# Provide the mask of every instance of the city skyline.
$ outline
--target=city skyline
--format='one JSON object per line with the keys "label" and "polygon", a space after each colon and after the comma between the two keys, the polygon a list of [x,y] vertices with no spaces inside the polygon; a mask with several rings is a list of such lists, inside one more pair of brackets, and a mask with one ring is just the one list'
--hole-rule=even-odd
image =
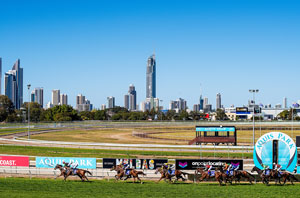
{"label": "city skyline", "polygon": [[[103,104],[107,104],[106,96],[115,96],[115,105],[122,106],[124,98],[124,92],[130,83],[135,84],[138,95],[137,104],[144,100],[146,94],[145,69],[147,58],[155,51],[157,66],[157,87],[156,94],[166,110],[170,101],[177,98],[185,98],[190,109],[199,101],[199,89],[201,83],[202,97],[207,97],[215,108],[215,93],[221,93],[223,107],[245,105],[252,97],[248,89],[259,89],[260,91],[256,96],[257,102],[274,106],[283,102],[283,98],[287,97],[288,106],[299,100],[297,76],[299,69],[299,38],[300,28],[297,24],[300,18],[298,1],[276,1],[271,4],[267,1],[247,1],[239,2],[231,1],[201,2],[193,1],[188,4],[181,1],[147,2],[119,2],[115,4],[108,2],[92,2],[88,5],[82,2],[77,2],[71,5],[65,2],[60,3],[61,7],[53,10],[57,2],[38,2],[31,4],[11,1],[3,3],[3,10],[0,14],[0,24],[3,29],[0,33],[2,66],[3,73],[11,69],[11,64],[20,57],[24,71],[24,85],[30,84],[34,87],[44,87],[44,104],[51,100],[51,90],[59,89],[68,94],[69,104],[75,106],[76,93],[82,93],[87,96],[97,109]],[[23,86],[24,101],[28,100],[27,86]],[[17,33],[22,31],[22,39]],[[2,95],[4,90],[2,84]]]}

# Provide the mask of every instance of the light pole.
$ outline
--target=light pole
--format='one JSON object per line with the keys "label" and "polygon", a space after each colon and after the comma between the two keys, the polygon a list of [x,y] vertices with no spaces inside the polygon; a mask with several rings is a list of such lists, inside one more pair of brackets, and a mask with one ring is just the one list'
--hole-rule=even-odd
{"label": "light pole", "polygon": [[299,108],[299,104],[297,103],[293,103],[292,106],[291,111],[292,109],[292,140],[293,138],[293,130],[294,126],[293,128],[294,114],[294,110],[295,108]]}
{"label": "light pole", "polygon": [[257,93],[260,91],[257,89],[249,89],[249,92],[252,93],[253,93],[253,148],[255,145],[255,93]]}
{"label": "light pole", "polygon": [[31,84],[29,84],[27,85],[28,91],[28,139],[30,139],[30,90]]}
{"label": "light pole", "polygon": [[162,109],[160,110],[161,116],[161,120],[162,122],[162,118],[163,110],[162,112],[163,108],[162,104],[163,100],[160,100],[161,105]]}

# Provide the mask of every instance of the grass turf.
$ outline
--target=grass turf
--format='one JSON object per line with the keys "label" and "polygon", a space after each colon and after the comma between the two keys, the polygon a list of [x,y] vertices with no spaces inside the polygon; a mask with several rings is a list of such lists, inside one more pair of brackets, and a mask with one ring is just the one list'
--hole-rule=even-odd
{"label": "grass turf", "polygon": [[[5,154],[25,155],[34,156],[40,156],[63,157],[88,157],[103,158],[107,157],[120,158],[134,158],[141,157],[145,156],[145,157],[149,156],[159,158],[181,158],[192,157],[196,158],[200,157],[199,152],[187,152],[165,151],[154,151],[132,150],[113,150],[95,149],[73,148],[46,147],[28,146],[22,146],[0,145],[0,153]],[[252,158],[252,153],[235,153],[229,152],[231,153],[223,152],[225,153],[220,152],[215,154],[211,152],[202,152],[202,157],[228,158],[228,154],[230,158]]]}
{"label": "grass turf", "polygon": [[16,197],[78,197],[82,198],[85,197],[148,197],[215,197],[298,197],[300,190],[300,184],[293,185],[279,186],[272,185],[270,186],[266,186],[262,184],[246,185],[219,186],[215,183],[203,183],[199,184],[187,183],[180,183],[170,184],[163,182],[157,184],[151,181],[147,181],[143,184],[128,182],[118,182],[102,180],[98,180],[90,182],[71,181],[63,182],[62,180],[44,179],[39,179],[35,178],[31,180],[27,178],[0,178],[0,194],[2,198],[9,197],[11,198]]}

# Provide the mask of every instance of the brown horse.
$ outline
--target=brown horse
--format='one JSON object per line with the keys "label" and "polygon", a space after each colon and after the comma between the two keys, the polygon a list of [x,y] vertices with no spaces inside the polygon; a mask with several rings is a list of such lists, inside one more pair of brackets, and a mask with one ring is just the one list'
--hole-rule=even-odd
{"label": "brown horse", "polygon": [[121,178],[126,176],[127,177],[123,180],[126,180],[132,176],[134,180],[134,184],[136,180],[137,179],[142,185],[142,182],[140,178],[139,179],[139,174],[146,175],[143,171],[138,171],[134,169],[128,169],[130,174],[126,175],[125,171],[122,167],[121,165],[116,165],[118,166],[114,166],[110,169],[111,171],[114,170],[117,172],[117,175],[115,175],[116,180],[120,180]]}
{"label": "brown horse", "polygon": [[203,181],[205,179],[215,178],[216,181],[218,181],[220,186],[222,185],[222,181],[225,181],[226,180],[225,176],[226,178],[226,174],[224,174],[221,172],[216,170],[215,173],[215,175],[213,176],[209,175],[208,171],[204,171],[204,168],[197,168],[195,172],[195,174],[196,174],[200,173],[201,175],[200,179],[199,177],[199,182]]}
{"label": "brown horse", "polygon": [[252,172],[250,173],[257,172],[261,179],[263,184],[269,185],[269,181],[271,177],[271,175],[265,175],[262,170],[255,166],[254,166],[251,171]]}
{"label": "brown horse", "polygon": [[240,179],[243,178],[249,179],[248,180],[250,183],[251,185],[253,180],[254,181],[255,181],[255,177],[250,173],[246,171],[242,170],[242,171],[240,170],[236,170],[238,171],[234,171],[234,178],[236,178],[236,182],[237,180],[240,184]]}
{"label": "brown horse", "polygon": [[276,182],[276,179],[279,180],[280,185],[281,184],[280,180],[282,177],[283,181],[283,185],[285,184],[287,180],[291,182],[292,186],[293,184],[293,180],[298,181],[298,180],[294,175],[290,173],[285,171],[281,171],[280,174],[280,176],[277,170],[273,170],[272,172],[271,170],[271,175],[275,180]]}
{"label": "brown horse", "polygon": [[64,181],[66,181],[67,177],[71,175],[77,175],[81,180],[82,181],[89,181],[85,174],[88,173],[90,175],[92,175],[92,173],[86,170],[80,169],[76,169],[76,173],[73,172],[75,171],[69,168],[67,168],[67,169],[62,166],[63,165],[57,164],[54,169],[54,170],[59,169],[61,172],[61,174],[54,179],[63,175],[64,177]]}
{"label": "brown horse", "polygon": [[179,180],[180,179],[182,179],[182,181],[186,181],[187,179],[184,177],[189,174],[187,173],[179,170],[175,170],[174,175],[169,174],[168,170],[166,168],[162,167],[163,168],[157,168],[155,172],[156,175],[159,172],[161,175],[160,179],[157,182],[157,183],[161,181],[161,179],[164,179],[166,181],[167,178],[170,182],[172,181],[172,177],[176,177],[174,181],[173,182],[173,183]]}

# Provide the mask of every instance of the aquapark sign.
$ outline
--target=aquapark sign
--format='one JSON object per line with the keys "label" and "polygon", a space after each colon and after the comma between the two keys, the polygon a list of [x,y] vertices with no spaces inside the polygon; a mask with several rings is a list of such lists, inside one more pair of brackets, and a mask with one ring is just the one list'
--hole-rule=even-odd
{"label": "aquapark sign", "polygon": [[262,165],[267,165],[271,168],[273,168],[273,164],[274,162],[281,165],[283,170],[287,170],[288,171],[293,172],[296,166],[297,162],[297,148],[295,143],[292,138],[285,134],[281,132],[269,132],[259,138],[255,145],[253,155],[254,165],[261,169],[263,169]]}
{"label": "aquapark sign", "polygon": [[76,163],[78,164],[78,168],[91,169],[96,169],[96,158],[82,158],[64,157],[36,157],[36,167],[41,168],[53,168],[58,164],[62,165],[63,160],[64,161],[67,163],[72,162],[72,163]]}

